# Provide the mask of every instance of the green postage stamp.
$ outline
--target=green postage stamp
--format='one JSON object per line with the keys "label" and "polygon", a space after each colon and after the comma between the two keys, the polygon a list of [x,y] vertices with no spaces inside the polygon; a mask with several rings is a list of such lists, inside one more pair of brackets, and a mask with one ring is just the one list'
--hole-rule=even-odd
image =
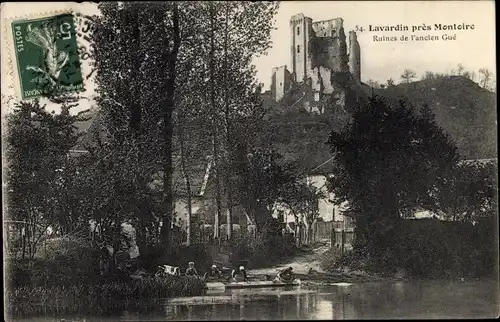
{"label": "green postage stamp", "polygon": [[18,20],[13,21],[11,25],[15,58],[12,68],[17,69],[20,92],[22,99],[28,99],[46,96],[55,96],[70,92],[84,91],[82,72],[79,58],[75,23],[71,12],[42,18]]}

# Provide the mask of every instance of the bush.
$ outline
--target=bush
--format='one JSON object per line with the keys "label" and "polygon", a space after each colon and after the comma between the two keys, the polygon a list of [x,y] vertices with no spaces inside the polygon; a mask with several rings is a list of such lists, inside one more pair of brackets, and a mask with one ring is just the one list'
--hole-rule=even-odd
{"label": "bush", "polygon": [[251,236],[241,236],[235,240],[231,252],[232,255],[230,259],[232,263],[241,260],[248,260],[251,267],[250,268],[265,266],[269,262],[269,258],[273,256],[268,252],[270,251],[265,239],[259,236],[255,237]]}
{"label": "bush", "polygon": [[267,267],[278,263],[282,259],[294,255],[297,251],[297,249],[293,243],[286,243],[286,239],[280,234],[273,234],[265,232],[259,232],[256,237],[249,235],[243,235],[236,239],[231,250],[232,254],[231,261],[248,260],[251,268]]}
{"label": "bush", "polygon": [[470,223],[447,222],[431,219],[422,219],[418,220],[402,220],[389,238],[384,240],[383,246],[379,243],[374,243],[378,248],[369,259],[368,269],[374,271],[382,273],[393,274],[399,269],[404,269],[410,276],[433,277],[437,278],[444,277],[472,277],[492,275],[495,269],[494,263],[496,254],[495,241],[495,226],[490,222],[481,222],[475,226]]}
{"label": "bush", "polygon": [[333,247],[321,255],[320,260],[320,265],[323,270],[328,271],[334,270],[334,269],[338,267],[339,261],[342,255],[340,250],[334,247]]}
{"label": "bush", "polygon": [[6,275],[7,279],[7,285],[14,287],[18,287],[22,285],[42,285],[51,284],[60,285],[70,282],[74,280],[90,278],[99,274],[99,255],[98,250],[91,248],[88,242],[74,238],[68,237],[58,238],[47,241],[46,250],[40,252],[38,257],[31,261],[18,259],[10,261],[7,265]]}

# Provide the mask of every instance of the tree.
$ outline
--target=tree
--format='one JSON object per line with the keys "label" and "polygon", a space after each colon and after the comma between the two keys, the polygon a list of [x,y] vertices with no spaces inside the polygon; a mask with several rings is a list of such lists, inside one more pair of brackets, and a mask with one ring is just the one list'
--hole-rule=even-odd
{"label": "tree", "polygon": [[482,219],[494,217],[497,207],[497,184],[495,178],[495,174],[497,170],[496,164],[492,162],[468,161],[458,164],[453,170],[448,180],[439,191],[439,211],[452,221],[477,222]]}
{"label": "tree", "polygon": [[416,77],[416,73],[413,71],[409,69],[405,69],[402,75],[401,74],[401,78],[404,82],[408,84],[409,83]]}
{"label": "tree", "polygon": [[395,86],[395,83],[393,79],[391,78],[387,80],[387,87],[390,87]]}
{"label": "tree", "polygon": [[379,83],[371,79],[367,81],[367,84],[370,88],[372,95],[375,89],[380,89],[381,87]]}
{"label": "tree", "polygon": [[434,73],[430,71],[426,71],[423,76],[422,79],[426,80],[427,79],[432,79],[436,78],[436,77]]}
{"label": "tree", "polygon": [[462,64],[459,63],[457,66],[457,75],[459,76],[463,76],[463,75],[465,68]]}
{"label": "tree", "polygon": [[[124,157],[116,164],[128,165],[140,165],[133,174],[137,191],[133,199],[139,202],[134,208],[133,215],[140,223],[139,227],[145,227],[151,219],[152,214],[148,212],[147,199],[140,196],[148,193],[148,187],[155,174],[162,173],[163,179],[162,200],[164,213],[156,215],[162,223],[162,242],[164,249],[168,249],[170,241],[169,233],[173,211],[172,165],[173,115],[175,108],[174,100],[177,54],[180,46],[179,13],[179,6],[178,2],[154,3],[132,3],[104,3],[99,5],[102,15],[96,18],[94,34],[96,78],[98,96],[97,101],[102,117],[105,130],[109,134],[107,138],[111,158]],[[130,208],[126,207],[122,210],[128,212]],[[126,182],[128,178],[120,177]]]}
{"label": "tree", "polygon": [[367,81],[368,86],[373,89],[377,89],[380,88],[380,84],[378,82],[371,79]]}
{"label": "tree", "polygon": [[299,181],[297,181],[292,184],[287,185],[287,189],[283,193],[279,200],[281,204],[284,204],[291,212],[295,216],[295,221],[299,227],[302,222],[306,227],[306,242],[312,242],[312,228],[313,222],[319,217],[319,200],[325,197],[325,193],[311,184],[306,183]]}
{"label": "tree", "polygon": [[236,169],[238,176],[235,181],[235,185],[239,188],[235,190],[235,198],[243,207],[248,219],[251,224],[256,226],[257,231],[264,231],[272,218],[271,213],[276,202],[278,202],[291,186],[295,185],[296,179],[293,175],[293,168],[289,165],[283,162],[281,156],[277,153],[271,150],[265,149],[256,149],[247,154],[246,146],[240,145],[240,150],[238,151],[239,165]]}
{"label": "tree", "polygon": [[435,209],[437,195],[435,187],[445,180],[447,174],[458,159],[457,149],[436,124],[429,107],[424,108],[424,115],[418,116],[402,102],[396,108],[391,108],[380,98],[376,96],[371,98],[368,106],[355,112],[353,118],[353,123],[340,132],[333,132],[330,139],[336,168],[334,177],[329,180],[330,191],[334,193],[336,204],[349,203],[349,211],[356,221],[356,240],[359,248],[368,250],[371,254],[390,242],[389,233],[398,223],[402,211],[411,211],[420,207]]}
{"label": "tree", "polygon": [[162,130],[162,137],[164,146],[163,157],[163,200],[165,205],[166,213],[163,217],[162,235],[162,244],[169,247],[170,241],[170,225],[172,221],[174,206],[174,201],[172,183],[172,176],[173,172],[172,159],[173,123],[173,115],[175,108],[175,103],[174,98],[176,82],[176,71],[177,57],[181,42],[179,24],[179,11],[177,2],[173,2],[170,6],[171,16],[170,24],[167,23],[167,29],[170,33],[172,40],[167,42],[168,46],[162,49],[167,52],[166,57],[159,56],[166,59],[168,63],[167,74],[167,78],[164,85],[166,89],[166,94],[164,98],[161,102],[162,116],[163,125]]}
{"label": "tree", "polygon": [[[251,64],[253,56],[264,53],[270,47],[270,32],[273,26],[272,16],[276,13],[277,3],[229,2],[208,2],[199,4],[195,9],[197,19],[190,27],[189,32],[179,53],[180,60],[189,72],[185,74],[181,71],[177,94],[181,102],[180,109],[190,109],[184,122],[189,123],[196,118],[205,119],[205,126],[193,126],[188,128],[194,135],[186,135],[196,140],[209,137],[212,150],[206,153],[213,159],[215,172],[217,213],[215,218],[218,223],[224,205],[222,201],[226,198],[227,220],[231,222],[233,206],[238,202],[232,198],[234,187],[234,171],[232,167],[234,155],[234,136],[255,121],[254,109],[259,107],[259,97],[253,94],[257,88],[254,69]],[[232,225],[229,224],[227,234],[230,239],[232,233]],[[187,144],[200,145],[199,142],[193,141]],[[218,228],[213,232],[218,239]],[[201,144],[206,146],[208,141]],[[197,166],[195,159],[193,166]]]}
{"label": "tree", "polygon": [[490,82],[492,77],[492,73],[489,69],[485,68],[482,68],[478,70],[481,78],[480,83],[483,88],[489,89]]}
{"label": "tree", "polygon": [[8,166],[7,171],[7,182],[9,210],[7,216],[11,220],[25,221],[25,241],[22,254],[24,259],[27,251],[28,259],[33,259],[36,252],[38,243],[50,227],[54,233],[65,234],[76,230],[80,228],[85,229],[85,221],[81,219],[82,214],[78,208],[78,198],[73,197],[74,187],[73,180],[74,168],[67,156],[68,151],[75,145],[79,137],[74,124],[79,121],[87,120],[80,115],[70,115],[70,109],[75,106],[69,98],[61,107],[60,114],[46,112],[45,106],[41,106],[38,100],[16,104],[11,112],[7,117],[7,145],[6,154]]}
{"label": "tree", "polygon": [[[224,25],[220,28],[221,38],[221,87],[221,126],[224,150],[221,160],[221,169],[225,175],[223,179],[225,188],[228,229],[227,234],[229,240],[232,236],[233,181],[234,171],[232,167],[233,141],[234,132],[240,130],[235,120],[240,119],[234,114],[246,115],[253,109],[256,104],[251,93],[258,86],[255,79],[255,71],[251,66],[251,60],[253,56],[263,54],[270,46],[270,33],[273,28],[273,23],[272,19],[278,8],[278,4],[268,3],[239,3],[225,2],[220,3],[221,7],[218,12]],[[248,26],[258,26],[256,29]]]}

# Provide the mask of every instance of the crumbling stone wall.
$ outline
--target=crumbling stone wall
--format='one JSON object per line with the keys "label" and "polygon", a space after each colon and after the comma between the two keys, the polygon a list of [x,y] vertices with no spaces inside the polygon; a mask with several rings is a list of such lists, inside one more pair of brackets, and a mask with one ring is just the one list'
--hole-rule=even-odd
{"label": "crumbling stone wall", "polygon": [[273,68],[271,91],[272,96],[275,101],[280,101],[286,94],[290,90],[291,86],[291,73],[287,70],[286,66],[281,66],[279,67]]}
{"label": "crumbling stone wall", "polygon": [[359,83],[361,82],[361,59],[360,48],[356,33],[354,31],[350,31],[349,34],[349,71],[353,76],[355,80]]}

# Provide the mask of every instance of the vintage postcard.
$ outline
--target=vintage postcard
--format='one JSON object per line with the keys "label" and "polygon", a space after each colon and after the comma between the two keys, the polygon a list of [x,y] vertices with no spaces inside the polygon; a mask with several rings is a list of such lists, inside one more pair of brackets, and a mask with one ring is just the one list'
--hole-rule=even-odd
{"label": "vintage postcard", "polygon": [[498,153],[497,146],[495,8],[494,1],[160,1],[152,2],[13,2],[1,4],[1,54],[2,188],[5,321],[88,321],[419,319],[490,318],[499,317]]}

